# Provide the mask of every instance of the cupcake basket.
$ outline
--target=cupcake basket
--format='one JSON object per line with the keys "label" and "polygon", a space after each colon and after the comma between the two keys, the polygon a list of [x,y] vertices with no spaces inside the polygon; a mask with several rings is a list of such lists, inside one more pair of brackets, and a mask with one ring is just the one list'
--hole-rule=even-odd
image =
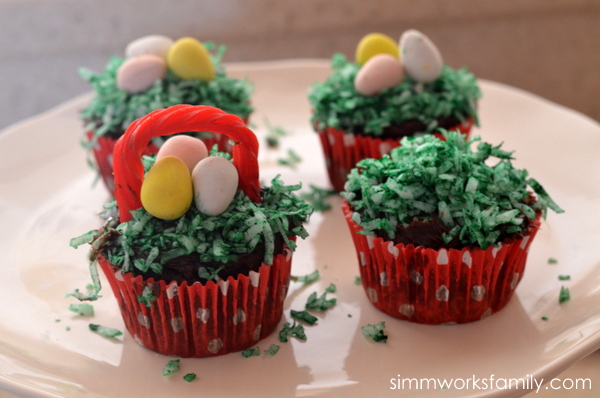
{"label": "cupcake basket", "polygon": [[[192,284],[160,281],[122,272],[100,254],[99,263],[117,299],[127,330],[140,345],[162,354],[183,357],[203,357],[220,355],[248,348],[274,331],[282,316],[284,300],[288,291],[292,252],[284,245],[283,253],[276,254],[272,265],[262,264],[257,271],[250,271],[249,275],[240,275],[216,282],[198,283]],[[117,141],[114,154],[115,192],[121,222],[127,222],[131,217],[129,211],[141,207],[140,190],[144,171],[140,158],[152,137],[188,131],[209,131],[224,135],[237,143],[233,149],[233,162],[240,174],[240,188],[255,202],[260,202],[260,190],[257,159],[258,143],[255,136],[247,127],[243,120],[213,107],[179,105],[169,108],[155,111],[131,124],[125,134]],[[145,290],[150,290],[155,299],[148,306],[137,299]]]}

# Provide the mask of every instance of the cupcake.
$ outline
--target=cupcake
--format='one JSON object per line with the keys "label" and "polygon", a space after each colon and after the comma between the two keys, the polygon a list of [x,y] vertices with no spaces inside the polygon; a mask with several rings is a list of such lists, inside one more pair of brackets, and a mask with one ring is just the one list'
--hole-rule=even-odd
{"label": "cupcake", "polygon": [[392,316],[417,323],[433,324],[470,322],[484,318],[502,309],[509,301],[523,274],[529,248],[549,208],[558,213],[563,212],[535,179],[528,177],[527,171],[513,168],[511,161],[512,153],[486,143],[479,143],[475,152],[470,146],[480,138],[466,139],[461,133],[442,130],[442,139],[429,135],[403,138],[400,145],[381,159],[364,159],[350,172],[344,193],[343,209],[357,253],[362,283],[368,298],[375,307]]}
{"label": "cupcake", "polygon": [[349,172],[359,160],[366,158],[379,158],[398,145],[402,137],[434,133],[439,128],[462,131],[467,136],[473,125],[478,123],[476,105],[481,93],[474,76],[465,68],[456,70],[443,63],[440,53],[434,44],[423,34],[414,30],[408,30],[401,36],[399,44],[383,34],[373,33],[364,37],[357,46],[355,62],[348,61],[343,54],[334,54],[332,61],[332,71],[325,82],[313,84],[309,92],[309,100],[313,110],[311,121],[320,138],[331,183],[336,191],[342,191]]}
{"label": "cupcake", "polygon": [[[97,169],[110,192],[114,194],[114,183],[112,173],[112,156],[115,142],[132,122],[154,110],[179,104],[206,105],[218,107],[226,112],[234,114],[247,121],[253,110],[250,104],[251,86],[249,82],[228,77],[221,61],[226,48],[222,46],[217,47],[212,43],[201,43],[195,39],[187,37],[174,41],[164,36],[150,35],[133,41],[126,48],[124,58],[112,56],[103,73],[95,73],[86,69],[80,69],[80,76],[93,87],[93,96],[88,106],[80,114],[85,123],[81,143],[88,152],[88,163]],[[231,148],[226,137],[204,132],[194,132],[195,136],[202,138],[210,149],[216,143],[220,151],[230,152]],[[156,138],[149,145],[144,154],[155,153],[163,142],[163,138]]]}
{"label": "cupcake", "polygon": [[[101,285],[94,264],[99,264],[117,299],[127,330],[139,344],[158,353],[182,357],[208,357],[246,349],[273,332],[281,318],[289,281],[292,253],[296,247],[296,238],[308,236],[303,225],[314,209],[294,193],[301,185],[286,186],[276,177],[269,186],[260,186],[257,160],[258,141],[242,119],[213,107],[179,105],[153,112],[134,122],[116,144],[114,154],[115,199],[107,205],[105,227],[74,239],[70,244],[75,247],[89,241],[92,246],[90,257],[94,289],[86,293],[75,291],[72,295],[82,300],[96,300]],[[233,158],[224,152],[207,156],[201,140],[184,136],[171,137],[160,150],[154,162],[146,157],[146,169],[141,159],[148,142],[155,137],[180,133],[186,131],[208,131],[226,136],[234,141]],[[192,149],[189,139],[196,140],[199,151]]]}

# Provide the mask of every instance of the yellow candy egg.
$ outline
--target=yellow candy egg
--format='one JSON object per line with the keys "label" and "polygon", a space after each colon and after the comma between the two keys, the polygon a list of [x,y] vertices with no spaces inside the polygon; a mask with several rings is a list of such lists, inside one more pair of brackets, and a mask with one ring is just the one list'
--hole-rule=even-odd
{"label": "yellow candy egg", "polygon": [[174,156],[166,156],[155,163],[147,174],[142,184],[140,194],[140,198],[143,206],[146,211],[155,217],[166,220],[173,220],[179,218],[188,210],[192,203],[193,199],[193,190],[191,176],[187,165],[180,159]]}
{"label": "yellow candy egg", "polygon": [[399,58],[399,50],[398,45],[395,40],[386,35],[379,33],[370,33],[362,38],[358,44],[355,57],[358,64],[362,66],[364,64],[373,56],[379,54],[387,54],[391,55],[397,59]]}
{"label": "yellow candy egg", "polygon": [[167,56],[167,66],[177,76],[184,80],[199,79],[206,81],[214,80],[215,74],[215,70],[207,49],[197,40],[193,38],[187,37],[178,40],[172,45]]}

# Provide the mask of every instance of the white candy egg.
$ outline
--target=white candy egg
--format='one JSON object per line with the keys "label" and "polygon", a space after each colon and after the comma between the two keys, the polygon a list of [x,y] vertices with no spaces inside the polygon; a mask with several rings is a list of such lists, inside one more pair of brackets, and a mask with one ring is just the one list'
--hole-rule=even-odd
{"label": "white candy egg", "polygon": [[199,211],[210,216],[217,216],[224,212],[231,203],[238,189],[239,176],[236,167],[228,160],[219,156],[212,156],[204,159],[197,164],[193,170],[192,174],[192,178],[194,193],[194,202]]}
{"label": "white candy egg", "polygon": [[166,62],[168,52],[174,41],[168,37],[161,35],[149,35],[137,39],[129,43],[126,48],[125,53],[126,58],[131,58],[142,55],[155,55],[160,57]]}
{"label": "white candy egg", "polygon": [[396,86],[402,82],[404,77],[403,67],[400,61],[396,58],[388,54],[377,54],[369,59],[361,68],[355,77],[354,84],[356,90],[361,94],[367,96],[375,95],[384,89]]}
{"label": "white candy egg", "polygon": [[166,156],[175,156],[181,159],[186,165],[191,173],[196,165],[202,160],[208,157],[208,150],[203,141],[198,138],[187,135],[176,135],[166,140],[159,150],[156,157],[156,162]]}
{"label": "white candy egg", "polygon": [[133,58],[127,59],[119,68],[117,72],[117,88],[125,91],[131,94],[143,92],[152,86],[155,81],[164,77],[166,72],[166,62],[161,58],[154,55],[142,55]]}
{"label": "white candy egg", "polygon": [[443,62],[442,56],[433,42],[424,34],[416,30],[408,30],[401,35],[400,42],[400,55],[406,74],[416,81],[423,83],[431,82],[437,79],[440,75],[442,70]]}

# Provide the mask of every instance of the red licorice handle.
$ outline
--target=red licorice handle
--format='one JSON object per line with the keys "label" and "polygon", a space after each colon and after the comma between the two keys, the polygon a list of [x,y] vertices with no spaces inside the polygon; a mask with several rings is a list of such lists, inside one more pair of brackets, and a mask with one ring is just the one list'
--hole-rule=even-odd
{"label": "red licorice handle", "polygon": [[167,108],[154,111],[132,123],[121,138],[116,143],[113,155],[113,169],[115,181],[115,196],[119,209],[120,222],[128,222],[131,218],[130,211],[142,207],[140,196],[141,187],[144,176],[144,170],[141,159],[144,150],[153,137],[168,135],[185,132],[206,131],[225,135],[237,143],[233,148],[233,163],[239,174],[239,187],[255,203],[260,202],[260,188],[258,166],[258,141],[255,135],[238,116],[228,114],[217,108],[208,106],[177,105]]}

